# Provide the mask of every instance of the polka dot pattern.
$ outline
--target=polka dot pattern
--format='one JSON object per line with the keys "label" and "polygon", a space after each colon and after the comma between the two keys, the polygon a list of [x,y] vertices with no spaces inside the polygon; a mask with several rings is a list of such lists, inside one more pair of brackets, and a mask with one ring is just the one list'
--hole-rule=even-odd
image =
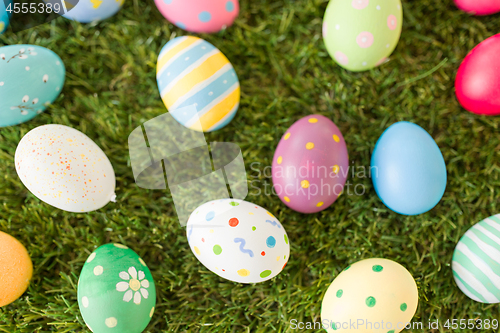
{"label": "polka dot pattern", "polygon": [[[349,266],[334,279],[325,294],[321,306],[321,321],[346,322],[353,318],[363,318],[365,322],[379,323],[384,322],[384,326],[374,330],[383,333],[390,331],[391,327],[397,327],[398,323],[410,322],[418,307],[418,289],[412,276],[403,266],[391,260],[374,258],[362,260]],[[327,332],[333,332],[329,328]]]}
{"label": "polka dot pattern", "polygon": [[[287,130],[278,145],[273,160],[272,172],[274,189],[282,201],[289,207],[303,213],[313,213],[323,210],[333,203],[341,192],[348,173],[339,171],[348,169],[348,162],[347,149],[341,133],[331,120],[321,115],[310,115],[299,120]],[[321,165],[314,164],[321,160]]]}
{"label": "polka dot pattern", "polygon": [[[274,215],[263,208],[242,200],[228,199],[222,199],[205,203],[196,209],[197,214],[192,214],[187,223],[186,233],[189,235],[188,242],[196,257],[203,265],[216,274],[229,280],[241,283],[255,283],[267,280],[278,274],[283,268],[289,253],[289,241],[283,226],[279,222]],[[205,217],[208,211],[215,211],[214,218],[208,222]],[[203,225],[218,226],[211,229]]]}
{"label": "polka dot pattern", "polygon": [[85,324],[95,332],[141,332],[145,330],[153,315],[156,302],[156,291],[154,281],[150,271],[145,265],[141,264],[142,259],[132,250],[123,245],[110,243],[97,248],[87,259],[81,271],[78,286],[77,296],[79,308]]}
{"label": "polka dot pattern", "polygon": [[232,25],[239,13],[239,0],[212,0],[208,1],[202,0],[155,0],[155,4],[164,17],[169,21],[172,22],[180,28],[195,33],[215,33]]}
{"label": "polka dot pattern", "polygon": [[385,62],[384,60],[390,55],[396,46],[400,36],[402,25],[402,9],[400,0],[385,0],[381,2],[373,0],[352,0],[347,1],[329,1],[323,22],[323,36],[328,52],[339,65],[351,71],[361,71],[368,70]]}

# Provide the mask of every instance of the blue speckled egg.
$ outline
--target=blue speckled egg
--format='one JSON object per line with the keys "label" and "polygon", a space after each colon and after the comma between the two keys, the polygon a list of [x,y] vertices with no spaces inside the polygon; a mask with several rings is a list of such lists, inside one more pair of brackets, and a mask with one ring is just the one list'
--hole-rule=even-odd
{"label": "blue speckled egg", "polygon": [[7,7],[10,4],[12,4],[12,0],[7,0],[7,2],[4,1],[6,0],[0,0],[0,34],[1,34],[5,31],[9,24],[10,12],[8,12],[7,13],[5,4],[7,3]]}
{"label": "blue speckled egg", "polygon": [[79,0],[76,6],[72,8],[68,8],[67,7],[68,11],[63,17],[76,21],[83,23],[89,23],[95,21],[99,21],[104,20],[116,14],[121,8],[125,0]]}
{"label": "blue speckled egg", "polygon": [[39,46],[31,45],[12,45],[0,47],[0,127],[15,125],[25,122],[33,118],[38,114],[44,111],[47,105],[51,104],[58,96],[63,87],[65,78],[65,68],[63,63],[59,56],[50,50]]}
{"label": "blue speckled egg", "polygon": [[381,136],[377,142],[372,155],[371,164],[371,173],[373,184],[378,196],[388,208],[400,214],[409,215],[416,215],[424,213],[436,206],[444,194],[447,180],[446,167],[442,153],[434,140],[424,129],[415,124],[403,121],[391,125]]}

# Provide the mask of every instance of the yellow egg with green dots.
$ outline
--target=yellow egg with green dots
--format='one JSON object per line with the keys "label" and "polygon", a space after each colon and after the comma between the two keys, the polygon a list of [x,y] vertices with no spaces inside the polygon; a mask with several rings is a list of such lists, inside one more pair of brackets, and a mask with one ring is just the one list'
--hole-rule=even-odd
{"label": "yellow egg with green dots", "polygon": [[321,316],[323,328],[328,332],[396,333],[401,332],[414,316],[418,305],[418,290],[414,279],[407,269],[398,263],[387,259],[374,258],[359,261],[348,267],[337,276],[327,290],[322,303]]}

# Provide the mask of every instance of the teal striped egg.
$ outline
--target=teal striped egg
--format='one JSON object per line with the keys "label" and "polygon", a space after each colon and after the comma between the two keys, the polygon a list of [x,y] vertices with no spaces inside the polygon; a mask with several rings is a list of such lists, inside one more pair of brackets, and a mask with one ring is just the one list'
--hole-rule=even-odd
{"label": "teal striped egg", "polygon": [[187,36],[173,39],[164,46],[159,55],[157,66],[157,80],[161,98],[172,116],[183,125],[196,131],[210,132],[224,127],[235,117],[240,101],[240,87],[238,78],[232,65],[222,52],[206,41],[197,37]]}
{"label": "teal striped egg", "polygon": [[458,286],[469,298],[482,303],[500,303],[500,213],[483,220],[472,227],[465,233],[458,243],[453,254],[452,264],[453,276]]}
{"label": "teal striped egg", "polygon": [[65,68],[63,63],[59,56],[50,50],[43,47],[32,45],[12,45],[8,46],[0,47],[0,127],[15,125],[25,122],[33,118],[41,112],[58,97],[63,87],[65,76]]}

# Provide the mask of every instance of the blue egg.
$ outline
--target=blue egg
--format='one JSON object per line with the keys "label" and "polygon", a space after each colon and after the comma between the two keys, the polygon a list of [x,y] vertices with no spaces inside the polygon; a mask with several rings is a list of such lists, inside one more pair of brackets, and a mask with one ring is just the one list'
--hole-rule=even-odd
{"label": "blue egg", "polygon": [[65,77],[65,68],[63,63],[59,56],[50,50],[39,46],[31,45],[11,45],[9,46],[0,47],[0,127],[15,125],[28,121],[45,110],[46,106],[52,103],[58,96],[63,88]]}
{"label": "blue egg", "polygon": [[382,134],[377,142],[372,155],[371,164],[371,177],[378,196],[387,207],[400,214],[409,215],[415,215],[424,213],[436,206],[441,199],[445,191],[447,180],[446,166],[442,153],[434,140],[424,129],[417,125],[409,122],[399,122],[392,125]]}
{"label": "blue egg", "polygon": [[[3,1],[5,0],[0,0],[0,34],[2,34],[7,28],[9,24],[9,19],[11,15],[11,12],[7,12],[7,9],[5,5],[6,3],[7,5],[12,4],[12,0],[7,0],[7,2]],[[12,8],[13,7],[9,8],[12,9]]]}
{"label": "blue egg", "polygon": [[[67,13],[62,17],[83,23],[89,23],[95,21],[99,21],[104,20],[116,14],[121,8],[123,4],[124,0],[81,0],[73,7],[68,7],[71,6],[70,1],[65,1]],[[48,0],[43,0],[46,2]]]}

